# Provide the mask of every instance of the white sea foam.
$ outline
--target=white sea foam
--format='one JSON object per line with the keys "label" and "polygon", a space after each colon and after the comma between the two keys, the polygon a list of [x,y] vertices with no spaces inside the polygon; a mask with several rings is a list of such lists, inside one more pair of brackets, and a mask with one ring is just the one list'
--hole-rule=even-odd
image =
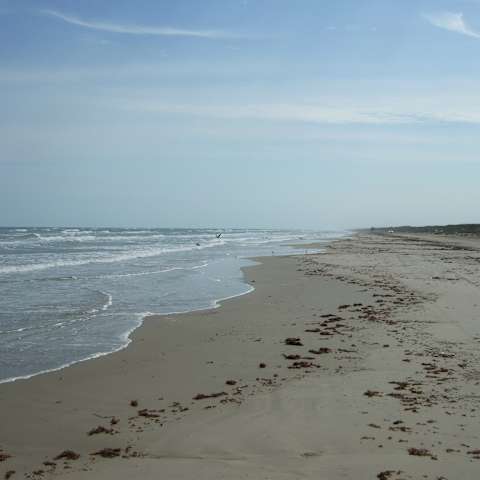
{"label": "white sea foam", "polygon": [[98,353],[93,354],[81,359],[72,361],[61,365],[57,367],[43,370],[36,372],[30,374],[12,377],[4,379],[0,379],[0,384],[13,382],[21,380],[27,380],[39,375],[51,373],[59,371],[79,363],[90,360],[102,357],[103,356],[111,354],[126,348],[130,342],[130,339],[127,344],[123,345],[116,349]]}
{"label": "white sea foam", "polygon": [[5,245],[16,246],[23,246],[31,244],[43,243],[66,242],[72,243],[75,242],[79,242],[94,241],[98,239],[93,235],[79,235],[75,236],[71,235],[67,236],[57,235],[43,235],[36,233],[25,233],[27,234],[18,235],[13,237],[8,240],[2,240],[0,243],[0,247]]}
{"label": "white sea foam", "polygon": [[64,242],[62,241],[71,242],[78,242],[93,241],[97,240],[97,237],[93,235],[84,234],[82,235],[54,235],[46,236],[38,235],[38,240],[45,242]]}
{"label": "white sea foam", "polygon": [[[43,370],[29,374],[6,378],[7,379],[0,379],[0,384],[4,383],[8,383],[20,380],[26,380],[39,375],[60,371],[76,364],[95,359],[120,351],[127,347],[131,342],[130,336],[143,322],[144,318],[150,315],[150,312],[139,313],[133,316],[138,319],[136,325],[131,328],[121,336],[122,344],[116,348],[96,353],[86,356],[83,358],[67,362],[57,367]],[[63,328],[62,324],[61,328]]]}
{"label": "white sea foam", "polygon": [[0,331],[0,334],[10,334],[15,333],[22,332],[26,330],[26,326],[25,328],[21,328],[10,330]]}
{"label": "white sea foam", "polygon": [[[25,245],[25,241],[36,242],[34,241],[51,243],[60,242],[100,242],[104,243],[109,242],[134,241],[150,242],[154,240],[161,240],[166,238],[167,236],[163,234],[159,234],[141,235],[140,232],[123,232],[117,235],[108,231],[97,232],[89,231],[77,231],[73,232],[63,231],[61,235],[47,235],[39,233],[25,233],[29,231],[25,229],[23,234],[14,236],[10,239],[1,241],[0,245]],[[99,235],[99,233],[108,233],[108,235]]]}
{"label": "white sea foam", "polygon": [[106,303],[102,306],[102,311],[106,311],[113,303],[113,297],[111,294],[104,292],[100,292],[105,295],[107,299]]}
{"label": "white sea foam", "polygon": [[91,278],[105,279],[112,278],[135,277],[153,275],[172,272],[172,271],[187,270],[195,270],[204,268],[208,266],[208,263],[204,263],[200,265],[196,265],[192,267],[171,267],[159,270],[155,270],[129,273],[113,274],[99,275]]}
{"label": "white sea foam", "polygon": [[192,270],[200,269],[205,268],[209,265],[209,263],[205,263],[203,264],[191,267]]}
{"label": "white sea foam", "polygon": [[76,266],[99,263],[110,263],[123,262],[140,258],[144,258],[153,257],[169,253],[183,252],[211,248],[223,245],[225,242],[222,240],[216,240],[202,245],[174,247],[172,248],[163,247],[159,248],[153,248],[114,255],[102,257],[96,257],[78,260],[59,260],[50,262],[34,264],[16,265],[0,266],[0,274],[22,273],[53,268]]}
{"label": "white sea foam", "polygon": [[94,240],[100,242],[112,242],[127,241],[131,242],[136,240],[144,242],[150,242],[153,240],[161,240],[166,238],[166,236],[162,234],[142,235],[134,234],[128,235],[127,232],[122,232],[125,234],[120,235],[98,236],[94,237]]}

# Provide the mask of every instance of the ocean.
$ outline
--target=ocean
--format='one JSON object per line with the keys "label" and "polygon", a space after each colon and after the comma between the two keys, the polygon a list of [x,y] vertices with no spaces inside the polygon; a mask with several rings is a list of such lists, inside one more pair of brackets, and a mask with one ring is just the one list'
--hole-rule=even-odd
{"label": "ocean", "polygon": [[270,255],[282,255],[303,252],[289,244],[327,242],[348,232],[243,229],[132,229],[110,228],[0,228],[0,382],[10,381],[61,368],[76,362],[116,351],[128,345],[130,333],[139,326],[146,315],[177,313],[216,307],[220,300],[248,293],[253,288],[244,282],[241,268],[252,263],[247,257]]}

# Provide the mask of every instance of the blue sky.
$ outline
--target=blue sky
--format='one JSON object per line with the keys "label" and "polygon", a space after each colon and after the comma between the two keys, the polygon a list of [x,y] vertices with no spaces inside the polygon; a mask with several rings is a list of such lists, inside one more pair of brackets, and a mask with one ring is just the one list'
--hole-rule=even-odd
{"label": "blue sky", "polygon": [[225,226],[335,228],[393,224],[479,222],[480,130],[480,1],[312,0],[177,0],[173,1],[79,0],[0,0],[0,225]]}

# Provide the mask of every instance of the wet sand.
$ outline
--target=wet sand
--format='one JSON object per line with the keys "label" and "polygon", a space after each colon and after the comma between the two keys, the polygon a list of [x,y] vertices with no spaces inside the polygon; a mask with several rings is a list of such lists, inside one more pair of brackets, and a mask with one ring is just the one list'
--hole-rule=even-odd
{"label": "wet sand", "polygon": [[[478,421],[480,368],[478,345],[480,338],[480,242],[445,237],[381,236],[363,234],[336,242],[323,254],[258,259],[262,264],[245,269],[246,280],[256,288],[251,294],[224,302],[220,309],[161,317],[150,317],[132,336],[132,343],[123,351],[28,380],[0,385],[0,476],[15,471],[10,478],[41,478],[56,477],[118,479],[142,478],[195,479],[246,478],[404,479],[477,478],[480,467],[480,426]],[[71,458],[54,459],[67,449]]]}

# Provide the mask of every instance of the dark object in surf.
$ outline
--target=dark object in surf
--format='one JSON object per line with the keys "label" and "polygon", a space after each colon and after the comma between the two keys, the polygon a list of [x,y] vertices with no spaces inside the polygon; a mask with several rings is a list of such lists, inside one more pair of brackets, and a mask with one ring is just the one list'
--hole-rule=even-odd
{"label": "dark object in surf", "polygon": [[303,346],[303,344],[300,339],[301,338],[295,337],[290,337],[285,339],[285,343],[286,345],[297,346]]}
{"label": "dark object in surf", "polygon": [[138,405],[138,401],[136,400],[131,400],[130,402],[130,406],[135,407],[139,406]]}
{"label": "dark object in surf", "polygon": [[262,363],[259,364],[259,368],[266,368],[267,365],[266,364],[262,362]]}
{"label": "dark object in surf", "polygon": [[224,383],[226,383],[226,385],[230,385],[231,386],[236,385],[237,381],[233,380],[228,380]]}
{"label": "dark object in surf", "polygon": [[17,472],[14,470],[10,470],[5,473],[5,477],[3,477],[7,480],[11,478],[9,477],[11,477]]}

